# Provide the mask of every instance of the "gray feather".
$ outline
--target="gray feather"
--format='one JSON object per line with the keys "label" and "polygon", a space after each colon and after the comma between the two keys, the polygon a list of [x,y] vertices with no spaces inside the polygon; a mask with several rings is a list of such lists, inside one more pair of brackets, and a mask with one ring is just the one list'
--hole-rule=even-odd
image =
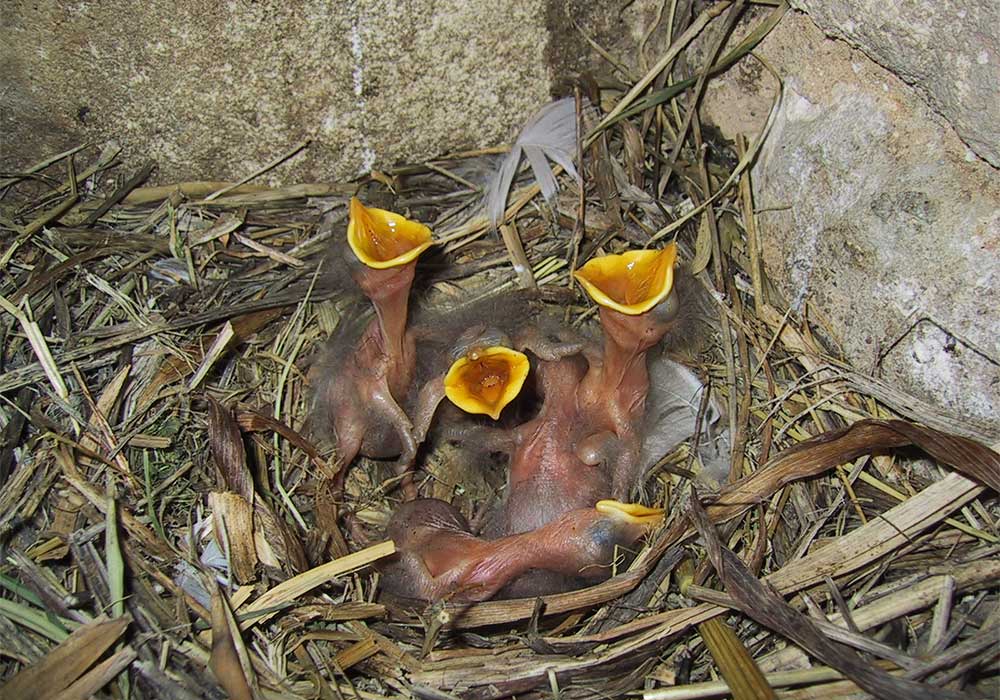
{"label": "gray feather", "polygon": [[546,200],[549,201],[555,196],[558,186],[556,178],[547,160],[543,150],[535,146],[524,146],[523,150],[528,162],[539,185],[541,191]]}
{"label": "gray feather", "polygon": [[499,168],[494,173],[487,190],[487,211],[490,218],[491,226],[495,231],[505,212],[507,198],[522,155],[521,146],[515,145],[501,163]]}
{"label": "gray feather", "polygon": [[[661,355],[649,364],[650,390],[647,398],[641,461],[646,470],[656,462],[694,434],[701,397],[704,387],[698,378],[687,368]],[[722,414],[715,402],[710,400],[701,426],[703,431],[699,444],[698,454],[704,468],[704,476],[715,482],[724,481],[729,469],[729,435],[721,420]]]}
{"label": "gray feather", "polygon": [[579,175],[573,163],[576,151],[577,137],[577,122],[574,98],[564,98],[546,105],[526,124],[510,152],[504,159],[487,188],[487,210],[492,226],[495,230],[503,218],[509,193],[523,154],[526,158],[546,200],[551,201],[556,195],[558,186],[556,178],[549,161],[557,163],[571,176],[579,181]]}

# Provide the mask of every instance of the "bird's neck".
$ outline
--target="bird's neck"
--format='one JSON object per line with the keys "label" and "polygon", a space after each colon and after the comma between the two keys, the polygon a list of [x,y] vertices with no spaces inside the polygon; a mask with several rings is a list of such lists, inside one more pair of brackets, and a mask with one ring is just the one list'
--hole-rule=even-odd
{"label": "bird's neck", "polygon": [[394,290],[371,299],[374,305],[382,340],[383,346],[388,357],[399,359],[405,354],[405,339],[408,311],[409,285],[403,288]]}
{"label": "bird's neck", "polygon": [[403,265],[386,269],[362,268],[356,278],[364,294],[369,298],[375,309],[381,342],[385,353],[391,362],[403,362],[405,353],[405,341],[408,311],[408,299],[415,272],[415,261]]}
{"label": "bird's neck", "polygon": [[628,386],[644,386],[648,384],[648,372],[646,364],[646,348],[637,343],[623,343],[611,336],[606,336],[600,370],[601,376],[601,385],[609,391]]}

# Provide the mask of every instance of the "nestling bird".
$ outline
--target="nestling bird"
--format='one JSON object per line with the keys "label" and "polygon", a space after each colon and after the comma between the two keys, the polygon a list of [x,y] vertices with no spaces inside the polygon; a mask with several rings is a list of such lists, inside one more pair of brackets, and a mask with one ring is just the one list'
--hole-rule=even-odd
{"label": "nestling bird", "polygon": [[396,596],[433,601],[444,599],[478,601],[492,597],[505,586],[531,569],[599,581],[609,575],[616,547],[630,545],[662,520],[663,510],[605,500],[592,507],[572,510],[543,526],[527,532],[491,540],[471,535],[467,521],[458,510],[446,502],[435,499],[420,499],[401,504],[389,522],[388,535],[397,546],[397,553],[383,568],[383,588]]}
{"label": "nestling bird", "polygon": [[569,510],[589,507],[610,494],[610,481],[603,467],[588,465],[577,457],[577,443],[584,435],[577,411],[576,391],[587,368],[582,356],[575,354],[556,360],[537,362],[536,367],[536,380],[542,399],[541,408],[535,418],[495,437],[489,444],[492,449],[509,453],[509,463],[506,494],[484,530],[486,537],[499,537],[533,530],[554,520]]}
{"label": "nestling bird", "polygon": [[398,457],[395,470],[404,477],[402,485],[407,498],[416,497],[416,490],[406,473],[415,458],[417,447],[410,419],[401,407],[413,381],[416,362],[414,336],[407,327],[408,301],[418,256],[432,244],[431,231],[425,226],[388,211],[365,207],[357,198],[351,198],[347,240],[353,256],[346,256],[353,279],[373,305],[376,315],[349,349],[332,345],[325,359],[311,371],[311,380],[316,387],[315,406],[316,419],[334,434],[339,468],[334,487],[335,492],[341,494],[348,467],[358,454],[376,458]]}
{"label": "nestling bird", "polygon": [[603,462],[610,464],[611,497],[626,500],[640,475],[641,425],[650,384],[646,358],[647,352],[664,337],[676,321],[679,309],[673,286],[676,245],[672,243],[661,250],[641,250],[595,258],[575,272],[575,277],[600,308],[599,317],[605,340],[601,352],[589,351],[587,357],[590,366],[577,391],[577,402],[581,418],[591,433],[580,447],[580,458],[591,465]]}

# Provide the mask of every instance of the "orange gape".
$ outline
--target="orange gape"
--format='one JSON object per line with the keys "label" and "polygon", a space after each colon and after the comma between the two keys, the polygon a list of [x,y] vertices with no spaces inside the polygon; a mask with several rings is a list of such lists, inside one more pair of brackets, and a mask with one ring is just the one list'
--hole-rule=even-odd
{"label": "orange gape", "polygon": [[416,260],[418,256],[432,244],[431,230],[425,226],[394,213],[374,208],[366,208],[356,197],[351,199],[347,237],[349,245],[359,261],[374,269],[385,269],[399,266]]}
{"label": "orange gape", "polygon": [[456,405],[468,413],[489,415],[493,420],[497,420],[503,408],[518,395],[529,372],[529,361],[523,353],[501,346],[493,346],[485,348],[474,348],[454,362],[444,380],[446,395]]}
{"label": "orange gape", "polygon": [[661,250],[646,250],[630,251],[620,255],[609,255],[592,259],[573,274],[595,302],[604,307],[610,308],[627,315],[639,315],[647,312],[667,298],[673,288],[673,270],[677,255],[676,244],[671,243]]}

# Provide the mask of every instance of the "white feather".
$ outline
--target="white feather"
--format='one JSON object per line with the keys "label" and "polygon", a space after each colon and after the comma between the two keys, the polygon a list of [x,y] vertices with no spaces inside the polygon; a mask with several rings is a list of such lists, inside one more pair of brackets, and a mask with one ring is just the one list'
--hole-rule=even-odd
{"label": "white feather", "polygon": [[[694,373],[687,368],[661,355],[652,360],[649,366],[650,390],[647,396],[641,462],[646,470],[694,434],[704,386]],[[721,420],[722,414],[715,402],[710,401],[703,419],[698,454],[704,468],[704,476],[715,482],[723,482],[729,470],[729,434]]]}
{"label": "white feather", "polygon": [[577,122],[574,98],[563,98],[545,106],[526,124],[516,142],[495,173],[487,189],[486,206],[492,227],[496,229],[503,218],[509,193],[522,156],[526,158],[546,200],[551,202],[557,193],[558,183],[549,161],[557,163],[571,176],[579,181],[579,175],[574,165],[577,140]]}

